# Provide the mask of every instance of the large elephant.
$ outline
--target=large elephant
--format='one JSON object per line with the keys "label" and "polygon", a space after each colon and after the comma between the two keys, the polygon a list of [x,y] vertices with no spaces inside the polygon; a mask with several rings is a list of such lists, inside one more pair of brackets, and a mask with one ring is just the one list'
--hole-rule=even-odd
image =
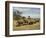
{"label": "large elephant", "polygon": [[17,25],[15,26],[22,26],[24,22],[23,20],[19,20],[18,22],[17,20]]}

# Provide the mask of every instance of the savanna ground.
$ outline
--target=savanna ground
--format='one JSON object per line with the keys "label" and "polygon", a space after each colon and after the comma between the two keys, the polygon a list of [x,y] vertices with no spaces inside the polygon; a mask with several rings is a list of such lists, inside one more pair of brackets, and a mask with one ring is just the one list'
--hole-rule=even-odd
{"label": "savanna ground", "polygon": [[40,28],[40,21],[32,24],[30,25],[25,25],[17,26],[16,28],[17,23],[16,25],[16,20],[14,20],[13,23],[13,31],[22,30],[39,30]]}
{"label": "savanna ground", "polygon": [[[15,8],[15,9],[13,9],[13,31],[16,31],[16,30],[39,30],[40,29],[40,17],[37,17],[37,15],[39,16],[40,15],[40,12],[39,12],[41,10],[37,9],[35,10],[34,8],[33,11],[29,9],[29,10],[26,10],[26,8],[23,9],[21,8]],[[31,11],[32,11],[32,15],[30,15],[31,14]],[[35,15],[32,17],[33,14]],[[38,14],[36,15],[36,14]],[[18,10],[19,9],[19,10]],[[25,10],[24,9],[25,9]],[[21,11],[22,10],[22,11]],[[38,10],[39,10],[39,11]],[[27,13],[28,12],[28,13]],[[23,15],[24,15],[24,16]]]}

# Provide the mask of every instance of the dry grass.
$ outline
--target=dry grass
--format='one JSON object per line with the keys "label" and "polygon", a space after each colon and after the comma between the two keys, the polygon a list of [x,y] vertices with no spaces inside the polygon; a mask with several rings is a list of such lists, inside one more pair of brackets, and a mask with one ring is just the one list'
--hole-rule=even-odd
{"label": "dry grass", "polygon": [[20,26],[16,27],[16,21],[14,19],[13,24],[13,31],[20,30],[39,30],[40,28],[40,22],[36,22],[35,24],[29,25]]}

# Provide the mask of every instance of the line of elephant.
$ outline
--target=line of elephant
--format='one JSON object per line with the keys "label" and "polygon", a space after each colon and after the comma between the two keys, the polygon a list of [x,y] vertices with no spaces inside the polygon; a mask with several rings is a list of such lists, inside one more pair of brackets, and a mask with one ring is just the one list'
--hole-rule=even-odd
{"label": "line of elephant", "polygon": [[16,27],[20,26],[29,25],[36,24],[34,23],[39,22],[39,20],[32,21],[30,20],[31,21],[25,20],[21,21],[17,21],[16,24],[17,24]]}

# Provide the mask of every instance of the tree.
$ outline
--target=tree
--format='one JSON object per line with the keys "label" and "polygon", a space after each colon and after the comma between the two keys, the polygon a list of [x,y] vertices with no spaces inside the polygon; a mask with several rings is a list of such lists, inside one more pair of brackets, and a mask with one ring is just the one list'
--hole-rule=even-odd
{"label": "tree", "polygon": [[14,19],[17,20],[21,19],[21,14],[23,13],[18,10],[14,11],[13,12],[13,16],[17,17]]}
{"label": "tree", "polygon": [[23,13],[18,10],[15,11],[13,11],[13,15],[15,16],[19,16]]}
{"label": "tree", "polygon": [[29,15],[28,18],[29,19],[31,19]]}
{"label": "tree", "polygon": [[23,20],[27,18],[23,16],[22,18]]}

